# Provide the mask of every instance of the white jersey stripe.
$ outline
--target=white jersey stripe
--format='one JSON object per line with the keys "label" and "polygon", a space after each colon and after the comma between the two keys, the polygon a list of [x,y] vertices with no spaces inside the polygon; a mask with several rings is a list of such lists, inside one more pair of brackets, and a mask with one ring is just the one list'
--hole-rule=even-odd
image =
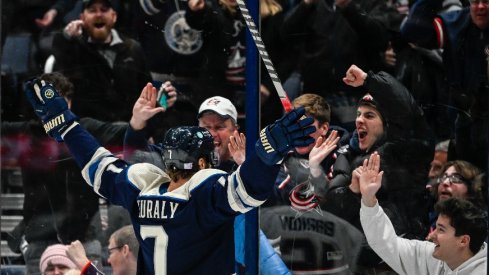
{"label": "white jersey stripe", "polygon": [[106,157],[101,160],[98,164],[95,174],[93,185],[93,189],[97,194],[102,196],[99,191],[101,184],[103,174],[106,170],[118,173],[122,172],[122,169],[118,168],[114,165],[111,165],[115,162],[119,160],[118,158],[112,156],[110,157]]}
{"label": "white jersey stripe", "polygon": [[104,157],[111,156],[112,154],[106,149],[102,147],[99,147],[90,160],[85,166],[82,170],[82,176],[84,179],[89,185],[93,187],[92,179],[90,173],[91,169],[90,169],[94,164],[98,162]]}
{"label": "white jersey stripe", "polygon": [[228,177],[227,197],[228,201],[229,204],[232,209],[237,212],[244,213],[252,209],[248,208],[243,205],[239,198],[239,196],[236,191],[235,186],[234,173]]}
{"label": "white jersey stripe", "polygon": [[250,196],[247,192],[245,188],[242,180],[239,173],[239,167],[236,173],[235,173],[238,185],[237,186],[237,193],[239,197],[245,204],[253,207],[257,207],[264,203],[264,201],[257,200]]}

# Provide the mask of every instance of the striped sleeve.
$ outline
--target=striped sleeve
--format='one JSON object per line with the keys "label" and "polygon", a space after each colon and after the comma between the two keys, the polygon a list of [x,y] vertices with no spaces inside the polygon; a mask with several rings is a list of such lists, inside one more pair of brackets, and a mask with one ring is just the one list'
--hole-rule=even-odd
{"label": "striped sleeve", "polygon": [[241,170],[239,169],[234,173],[228,177],[227,194],[227,199],[230,206],[235,212],[245,213],[255,207],[259,206],[265,202],[265,200],[259,200],[254,198],[247,192],[244,184],[239,172]]}
{"label": "striped sleeve", "polygon": [[82,175],[85,180],[93,189],[98,195],[103,196],[100,192],[101,183],[103,173],[107,170],[117,173],[121,173],[123,169],[114,165],[114,162],[121,160],[112,155],[108,150],[100,146],[95,153],[89,161],[82,170]]}

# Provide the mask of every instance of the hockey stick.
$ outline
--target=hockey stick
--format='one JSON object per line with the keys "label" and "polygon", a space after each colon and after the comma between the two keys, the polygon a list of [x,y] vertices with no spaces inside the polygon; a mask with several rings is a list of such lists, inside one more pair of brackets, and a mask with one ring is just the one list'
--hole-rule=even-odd
{"label": "hockey stick", "polygon": [[[266,67],[275,88],[280,99],[285,112],[289,112],[293,109],[292,105],[282,85],[278,75],[276,72],[272,62],[267,52],[264,44],[260,36],[256,26],[243,0],[236,0],[239,8],[242,13],[246,23],[260,55]],[[321,209],[319,207],[319,201],[315,195],[311,196],[306,195],[312,190],[300,190],[303,188],[294,188],[293,195],[290,196],[291,206],[299,214],[306,211],[314,209],[322,215]],[[303,116],[301,119],[305,118],[307,116]]]}
{"label": "hockey stick", "polygon": [[253,19],[250,15],[248,10],[243,0],[237,0],[238,6],[243,15],[244,19],[254,41],[260,55],[260,56],[264,63],[266,68],[275,88],[280,99],[283,107],[286,112],[290,112],[293,108],[291,103],[282,85],[278,75],[276,72],[272,62],[267,52],[264,44],[261,38]]}

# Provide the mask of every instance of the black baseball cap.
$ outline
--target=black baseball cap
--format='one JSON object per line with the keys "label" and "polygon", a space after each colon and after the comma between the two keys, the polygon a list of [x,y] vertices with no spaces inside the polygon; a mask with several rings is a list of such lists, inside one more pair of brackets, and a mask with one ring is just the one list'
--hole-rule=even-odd
{"label": "black baseball cap", "polygon": [[113,1],[107,0],[83,0],[83,9],[85,9],[87,8],[95,2],[101,2],[108,6],[109,7],[113,7],[112,2]]}

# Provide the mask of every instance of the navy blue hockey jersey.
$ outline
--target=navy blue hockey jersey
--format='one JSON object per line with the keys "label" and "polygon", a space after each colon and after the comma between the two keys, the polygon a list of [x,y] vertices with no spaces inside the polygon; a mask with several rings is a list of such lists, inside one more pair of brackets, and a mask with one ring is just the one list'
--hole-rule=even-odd
{"label": "navy blue hockey jersey", "polygon": [[234,217],[262,204],[271,192],[280,166],[267,166],[254,154],[250,154],[245,162],[232,175],[220,170],[212,169],[200,170],[185,184],[170,192],[166,191],[170,180],[167,174],[153,164],[141,163],[131,165],[113,156],[108,150],[99,146],[93,138],[80,127],[76,126],[67,133],[64,139],[78,163],[83,168],[82,175],[95,192],[105,197],[112,203],[125,207],[130,213],[135,232],[140,242],[140,248],[138,258],[138,274],[234,274],[234,242],[233,229]]}

